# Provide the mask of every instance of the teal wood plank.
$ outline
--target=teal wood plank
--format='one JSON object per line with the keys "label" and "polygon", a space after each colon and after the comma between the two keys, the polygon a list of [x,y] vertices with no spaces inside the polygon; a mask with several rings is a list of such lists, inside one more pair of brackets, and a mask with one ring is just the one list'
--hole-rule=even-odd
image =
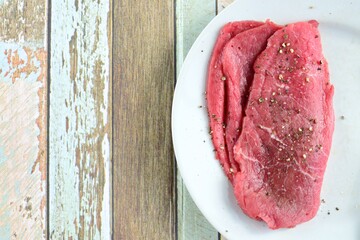
{"label": "teal wood plank", "polygon": [[[195,40],[202,30],[215,15],[216,13],[216,0],[176,0],[176,60],[177,74],[179,73],[184,59],[187,53]],[[177,185],[178,227],[178,240],[200,239],[209,240],[218,239],[218,233],[208,222],[196,206],[186,188],[178,171]]]}
{"label": "teal wood plank", "polygon": [[90,1],[78,0],[58,0],[52,1],[51,14],[51,39],[50,98],[49,171],[50,187],[49,235],[50,239],[111,239],[110,192],[111,178],[110,174],[111,138],[111,83],[110,79],[111,23],[111,2],[107,0]]}

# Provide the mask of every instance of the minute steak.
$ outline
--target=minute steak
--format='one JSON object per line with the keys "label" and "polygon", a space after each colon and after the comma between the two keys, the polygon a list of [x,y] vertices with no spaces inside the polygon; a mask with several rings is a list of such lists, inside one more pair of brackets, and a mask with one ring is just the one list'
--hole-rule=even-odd
{"label": "minute steak", "polygon": [[240,33],[238,34],[228,42],[224,48],[222,60],[224,76],[226,77],[225,84],[225,109],[227,110],[225,122],[225,133],[226,147],[230,164],[230,173],[235,174],[240,170],[236,161],[234,161],[233,150],[234,145],[240,134],[241,130],[242,119],[244,115],[245,109],[249,95],[249,90],[253,80],[254,75],[253,66],[256,57],[266,48],[267,40],[274,32],[281,27],[269,21],[268,20],[265,24]]}
{"label": "minute steak", "polygon": [[258,57],[254,65],[255,74],[250,93],[240,136],[234,148],[234,156],[239,165],[241,170],[234,178],[234,192],[240,206],[247,215],[253,218],[265,221],[271,229],[293,227],[314,217],[320,205],[320,194],[324,173],[329,155],[334,127],[334,115],[332,103],[334,89],[329,80],[328,65],[323,55],[319,32],[315,21],[290,24],[274,33],[268,40],[267,47]]}

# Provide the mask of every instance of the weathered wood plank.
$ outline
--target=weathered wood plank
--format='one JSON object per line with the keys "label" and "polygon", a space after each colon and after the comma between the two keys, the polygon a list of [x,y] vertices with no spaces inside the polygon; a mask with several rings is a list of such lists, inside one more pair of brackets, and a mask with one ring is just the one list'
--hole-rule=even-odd
{"label": "weathered wood plank", "polygon": [[[176,57],[177,75],[178,75],[185,57],[190,48],[197,37],[204,28],[216,14],[216,2],[213,0],[176,0]],[[178,214],[177,218],[178,224],[178,240],[197,239],[218,239],[218,233],[208,222],[196,206],[182,181],[179,170],[178,172],[177,187],[177,208]]]}
{"label": "weathered wood plank", "polygon": [[43,0],[0,0],[0,20],[1,18],[0,27],[1,39],[9,42],[23,43],[35,45],[38,47],[43,48],[46,46],[46,38],[45,34],[47,14],[47,1]]}
{"label": "weathered wood plank", "polygon": [[113,106],[114,120],[113,124],[114,192],[114,239],[164,239],[168,240],[175,239],[175,208],[174,167],[170,128],[171,103],[173,94],[174,78],[174,10],[173,0],[158,0],[150,1],[132,0],[114,1],[114,20],[113,61],[114,65],[113,86]]}
{"label": "weathered wood plank", "polygon": [[0,239],[46,239],[46,160],[47,98],[46,74],[47,70],[47,54],[45,37],[46,1],[40,0],[24,1],[20,0],[0,1],[0,104],[0,214]]}
{"label": "weathered wood plank", "polygon": [[111,129],[111,83],[110,79],[111,21],[110,0],[93,1],[77,0],[58,0],[52,1],[51,18],[51,40],[50,101],[49,143],[50,171],[50,227],[49,231],[50,239],[110,239],[111,235],[110,212],[110,180],[110,160],[112,134]]}
{"label": "weathered wood plank", "polygon": [[[182,62],[193,42],[197,36],[211,19],[216,15],[216,9],[219,13],[230,4],[233,0],[205,1],[190,1],[192,0],[182,1],[178,0],[177,3],[177,60],[177,70],[181,69]],[[178,180],[177,184],[178,188],[178,233],[179,239],[187,239],[191,238],[198,239],[218,239],[218,238],[226,240],[223,236],[218,235],[218,234],[202,215],[193,202],[186,189],[186,188],[182,182],[180,174],[178,174]]]}
{"label": "weathered wood plank", "polygon": [[218,4],[217,9],[218,9],[218,13],[222,11],[223,10],[233,2],[235,1],[233,0],[218,0],[217,3]]}

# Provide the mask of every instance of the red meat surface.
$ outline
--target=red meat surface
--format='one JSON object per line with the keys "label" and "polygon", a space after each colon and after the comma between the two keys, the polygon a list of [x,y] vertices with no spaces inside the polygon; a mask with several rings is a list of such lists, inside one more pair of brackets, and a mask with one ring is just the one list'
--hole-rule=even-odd
{"label": "red meat surface", "polygon": [[234,178],[230,172],[230,166],[229,159],[227,154],[224,134],[225,132],[225,113],[226,115],[225,106],[225,93],[224,78],[222,58],[222,52],[224,47],[228,41],[239,33],[261,25],[264,23],[253,21],[241,21],[239,22],[231,22],[227,24],[222,28],[216,41],[210,61],[208,72],[208,77],[206,89],[207,106],[210,122],[210,132],[216,154],[216,157],[219,161],[230,181]]}
{"label": "red meat surface", "polygon": [[267,48],[258,57],[254,65],[255,74],[250,93],[240,136],[234,148],[234,156],[240,167],[241,171],[235,175],[233,184],[235,195],[240,206],[247,215],[253,218],[265,221],[271,229],[293,227],[314,217],[320,205],[320,194],[324,172],[326,167],[331,145],[334,126],[334,116],[332,102],[334,89],[329,80],[328,64],[323,56],[319,33],[317,29],[317,21],[290,24],[275,33],[268,39]]}
{"label": "red meat surface", "polygon": [[223,66],[223,72],[226,79],[224,82],[225,86],[225,102],[227,111],[225,122],[225,139],[229,162],[231,167],[230,172],[236,174],[239,170],[238,164],[234,160],[233,147],[240,134],[242,121],[250,87],[254,76],[253,65],[256,58],[266,47],[267,39],[280,27],[271,22],[266,22],[265,24],[240,33],[238,34],[228,42],[224,48],[222,60]]}

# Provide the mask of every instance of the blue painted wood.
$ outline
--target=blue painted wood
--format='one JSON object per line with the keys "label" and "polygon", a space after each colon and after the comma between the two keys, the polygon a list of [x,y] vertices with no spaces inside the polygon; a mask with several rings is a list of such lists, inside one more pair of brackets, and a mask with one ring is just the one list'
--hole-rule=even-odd
{"label": "blue painted wood", "polygon": [[110,214],[111,194],[110,157],[111,129],[110,48],[111,10],[110,0],[89,1],[67,0],[52,1],[51,18],[51,40],[50,99],[49,172],[50,183],[49,230],[50,239],[111,239],[111,218]]}

